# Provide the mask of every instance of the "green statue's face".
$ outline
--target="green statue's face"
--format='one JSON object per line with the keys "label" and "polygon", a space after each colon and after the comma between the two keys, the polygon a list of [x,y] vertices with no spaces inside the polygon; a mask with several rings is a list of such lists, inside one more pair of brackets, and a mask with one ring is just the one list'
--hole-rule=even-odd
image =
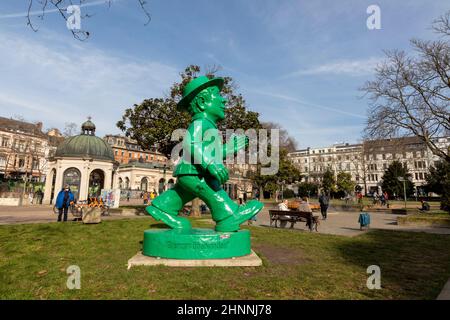
{"label": "green statue's face", "polygon": [[200,95],[201,98],[199,102],[199,107],[206,113],[208,117],[215,121],[219,120],[223,120],[225,117],[225,105],[227,101],[224,97],[221,96],[220,91],[218,87],[213,86],[206,89]]}

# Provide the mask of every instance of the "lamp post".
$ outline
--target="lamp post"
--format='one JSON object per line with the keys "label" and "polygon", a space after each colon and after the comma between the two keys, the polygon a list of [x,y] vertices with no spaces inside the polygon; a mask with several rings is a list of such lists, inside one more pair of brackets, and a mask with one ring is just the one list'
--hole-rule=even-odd
{"label": "lamp post", "polygon": [[407,181],[406,179],[402,177],[397,177],[398,181],[403,182],[404,196],[404,200],[405,210],[407,205],[406,189],[406,181]]}

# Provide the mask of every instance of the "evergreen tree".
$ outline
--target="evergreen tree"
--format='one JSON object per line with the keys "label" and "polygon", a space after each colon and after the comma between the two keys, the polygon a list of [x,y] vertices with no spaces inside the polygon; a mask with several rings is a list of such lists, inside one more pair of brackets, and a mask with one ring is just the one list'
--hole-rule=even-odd
{"label": "evergreen tree", "polygon": [[430,167],[429,172],[426,177],[427,182],[426,189],[429,192],[433,192],[442,196],[441,203],[441,209],[443,210],[450,211],[450,163],[445,161],[439,161],[434,167]]}
{"label": "evergreen tree", "polygon": [[414,191],[414,184],[410,181],[411,175],[408,171],[407,166],[398,161],[393,161],[385,171],[382,180],[382,187],[383,191],[387,191],[390,196],[399,196],[404,197],[404,187],[403,182],[398,179],[399,178],[405,179],[406,195],[412,195]]}
{"label": "evergreen tree", "polygon": [[343,172],[339,172],[337,175],[336,183],[337,191],[346,194],[352,194],[354,190],[355,187],[355,183],[350,179],[352,178],[350,173]]}
{"label": "evergreen tree", "polygon": [[321,186],[325,193],[329,194],[336,191],[336,182],[335,177],[333,171],[331,171],[328,167],[323,176]]}

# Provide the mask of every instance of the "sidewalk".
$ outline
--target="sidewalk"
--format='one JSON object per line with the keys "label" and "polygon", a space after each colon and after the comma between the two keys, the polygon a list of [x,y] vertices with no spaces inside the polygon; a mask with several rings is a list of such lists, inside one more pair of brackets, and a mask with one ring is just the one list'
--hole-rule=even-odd
{"label": "sidewalk", "polygon": [[[37,223],[56,222],[58,215],[53,212],[53,205],[29,205],[25,206],[0,206],[0,225],[16,224],[29,223]],[[140,216],[123,216],[120,214],[112,214],[109,216],[103,216],[101,220],[110,220],[126,218],[132,218]],[[70,212],[68,214],[68,221],[72,221],[74,218]]]}
{"label": "sidewalk", "polygon": [[[359,235],[368,231],[364,230],[361,231],[358,221],[359,212],[329,211],[327,219],[325,221],[320,218],[320,224],[318,228],[318,232],[321,233],[337,235],[350,236],[350,237]],[[389,213],[377,212],[370,212],[371,218],[371,222],[370,229],[376,229],[419,232],[423,232],[439,234],[450,234],[450,228],[429,227],[417,226],[401,226],[397,225],[397,218],[399,215]],[[257,221],[252,224],[257,225],[264,227],[269,227],[270,225],[269,208],[266,207],[257,215]],[[299,222],[294,225],[294,229],[300,231],[309,232],[304,222]],[[290,223],[287,223],[286,229],[290,227]]]}

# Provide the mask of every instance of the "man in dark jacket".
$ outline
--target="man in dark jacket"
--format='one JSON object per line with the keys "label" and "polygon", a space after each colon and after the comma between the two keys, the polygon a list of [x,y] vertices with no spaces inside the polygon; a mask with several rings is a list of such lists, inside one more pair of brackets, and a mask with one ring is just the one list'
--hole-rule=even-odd
{"label": "man in dark jacket", "polygon": [[57,221],[61,221],[62,215],[63,213],[64,215],[64,221],[67,221],[67,214],[70,203],[74,201],[74,196],[70,189],[68,185],[66,185],[58,194],[56,201],[56,205],[55,205],[59,212]]}
{"label": "man in dark jacket", "polygon": [[324,193],[323,192],[319,198],[319,200],[321,211],[321,215],[322,213],[323,220],[326,220],[327,216],[327,211],[329,203],[329,196]]}

